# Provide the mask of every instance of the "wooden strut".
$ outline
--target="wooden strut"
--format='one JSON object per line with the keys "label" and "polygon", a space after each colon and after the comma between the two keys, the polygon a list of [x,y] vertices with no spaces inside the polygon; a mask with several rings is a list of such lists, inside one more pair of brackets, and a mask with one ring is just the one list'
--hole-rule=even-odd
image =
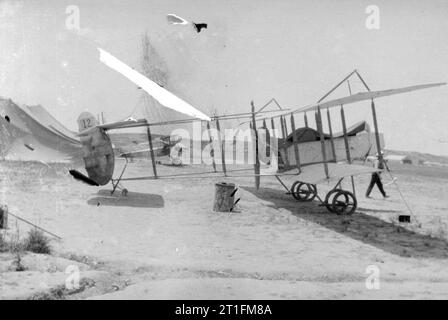
{"label": "wooden strut", "polygon": [[[347,162],[350,164],[352,163],[350,149],[349,150],[349,145],[347,133],[347,129],[346,125],[345,114],[344,109],[342,104],[341,106],[341,111],[340,109],[341,114],[342,126],[343,128],[344,142],[346,153]],[[355,189],[355,185],[353,176],[351,176],[351,179],[353,194],[356,195]]]}
{"label": "wooden strut", "polygon": [[[267,158],[270,159],[272,159],[272,154],[271,135],[272,133],[268,130],[266,121],[267,120],[263,119],[263,127],[265,131],[264,139],[263,143],[265,146],[264,151]],[[271,160],[267,160],[269,161]]]}
{"label": "wooden strut", "polygon": [[342,104],[340,109],[342,125],[344,138],[344,142],[346,154],[346,157],[349,164],[351,163],[351,156],[349,148],[349,144],[347,134],[346,122],[344,109]]}
{"label": "wooden strut", "polygon": [[284,164],[286,168],[289,168],[290,166],[286,144],[287,132],[286,134],[285,122],[283,121],[283,117],[280,117],[280,122],[282,134],[283,142],[282,148],[284,151],[285,158],[284,160]]}
{"label": "wooden strut", "polygon": [[192,138],[189,139],[189,143],[190,147],[189,145],[190,150],[189,155],[190,164],[193,164],[194,162],[194,154],[193,156],[194,150],[194,139]]}
{"label": "wooden strut", "polygon": [[376,112],[374,101],[372,98],[371,102],[371,106],[375,133],[376,144],[377,148],[378,160],[381,164],[383,161],[383,156],[381,150],[381,146],[379,134],[378,127]]}
{"label": "wooden strut", "polygon": [[[323,96],[316,102],[319,103],[320,103],[338,88],[354,74],[356,74],[362,82],[368,91],[370,91],[369,87],[367,85],[360,75],[356,69],[349,74],[336,85]],[[296,113],[304,112],[299,109],[300,110],[291,111],[295,114]]]}
{"label": "wooden strut", "polygon": [[304,119],[305,127],[308,128],[308,121],[306,111],[304,114]]}
{"label": "wooden strut", "polygon": [[286,137],[285,136],[284,124],[282,118],[282,116],[280,116],[279,119],[280,123],[280,127],[282,134],[282,138]]}
{"label": "wooden strut", "polygon": [[329,179],[329,172],[327,160],[325,142],[324,138],[325,139],[323,131],[321,114],[320,107],[318,107],[317,111],[315,114],[316,119],[316,123],[320,138],[321,143],[321,147],[323,159],[324,168],[325,174],[327,179]]}
{"label": "wooden strut", "polygon": [[[321,98],[318,101],[319,104],[321,102],[333,92],[342,84],[354,74],[356,73],[358,76],[359,78],[360,76],[355,68],[355,70],[353,71],[349,74],[336,85]],[[361,81],[363,81],[362,78]]]}
{"label": "wooden strut", "polygon": [[251,101],[252,121],[252,129],[254,130],[255,140],[255,162],[254,166],[255,178],[255,186],[257,190],[259,189],[260,185],[260,166],[258,150],[258,134],[256,126],[255,111],[254,101]]}
{"label": "wooden strut", "polygon": [[288,137],[289,134],[288,131],[287,123],[285,117],[282,117],[282,120],[284,124],[285,130],[285,138]]}
{"label": "wooden strut", "polygon": [[327,117],[329,129],[330,139],[332,151],[333,159],[333,160],[336,164],[337,160],[336,151],[335,147],[334,138],[332,130],[332,127],[330,115],[329,108],[327,108]]}
{"label": "wooden strut", "polygon": [[[112,189],[111,194],[112,196],[117,188],[122,189],[120,188],[119,187],[120,181],[122,181],[122,179],[123,175],[126,170],[127,166],[129,162],[127,157],[125,157],[125,163],[121,172],[118,178],[119,179],[111,179],[111,183],[113,188]],[[157,176],[154,176],[154,179],[157,179]],[[115,183],[113,182],[116,181]]]}
{"label": "wooden strut", "polygon": [[271,128],[272,132],[271,135],[274,135],[275,127],[274,118],[269,119],[271,120]]}
{"label": "wooden strut", "polygon": [[210,128],[210,124],[211,123],[207,122],[207,130],[209,137],[210,148],[211,148],[210,152],[212,159],[212,164],[214,172],[217,172],[215,160],[215,157],[213,145],[213,140],[211,134]]}
{"label": "wooden strut", "polygon": [[347,78],[347,83],[350,96],[352,95],[351,87],[350,82]]}
{"label": "wooden strut", "polygon": [[149,144],[151,161],[152,163],[153,173],[156,180],[157,178],[157,171],[155,157],[153,146],[152,137],[151,133],[150,126],[147,126],[147,135]]}
{"label": "wooden strut", "polygon": [[[275,139],[277,139],[277,136],[275,133],[275,123],[274,118],[271,118],[271,129],[272,131],[270,137],[271,135],[271,139],[270,143]],[[276,150],[274,150],[272,145],[270,145],[270,158],[271,160],[274,155],[277,159],[277,163],[279,166],[278,159],[279,161],[278,149],[278,145]],[[277,154],[273,155],[272,154],[273,151],[277,151]],[[279,140],[275,140],[277,141]]]}
{"label": "wooden strut", "polygon": [[[267,120],[263,119],[263,127],[265,131],[265,141],[262,143],[266,146],[265,151],[267,157],[268,155],[269,159],[271,155],[270,150],[271,150],[270,141],[266,140],[268,139],[268,131],[266,121]],[[268,149],[269,146],[269,154],[267,153]],[[270,138],[270,135],[269,136]]]}
{"label": "wooden strut", "polygon": [[[284,111],[283,110],[282,108],[275,98],[271,98],[271,100],[270,100],[262,107],[255,113],[257,114],[262,113],[265,108],[269,105],[272,103],[270,102],[274,102],[279,109],[279,110],[276,111]],[[273,112],[272,109],[271,111],[267,111],[269,112]],[[277,110],[273,110],[275,111]]]}
{"label": "wooden strut", "polygon": [[355,70],[355,72],[358,77],[361,81],[367,90],[368,91],[370,92],[370,89],[366,83],[357,70]]}
{"label": "wooden strut", "polygon": [[[232,145],[233,163],[236,164],[237,164],[237,146],[236,148],[237,142],[237,137],[236,133],[233,137]],[[244,143],[246,142],[245,140]],[[244,162],[244,159],[243,160]]]}
{"label": "wooden strut", "polygon": [[291,112],[290,118],[291,122],[291,127],[293,139],[294,149],[296,164],[299,173],[301,172],[301,168],[300,159],[299,148],[297,139],[297,135],[295,131],[295,125],[294,116]]}
{"label": "wooden strut", "polygon": [[216,120],[216,126],[218,133],[218,142],[220,146],[221,150],[222,167],[224,175],[227,176],[226,171],[225,152],[225,148],[224,143],[222,140],[221,132],[220,128],[220,124],[218,118]]}
{"label": "wooden strut", "polygon": [[[381,148],[380,143],[378,130],[375,108],[374,103],[372,98],[372,113],[374,121],[375,131],[375,135],[376,139],[377,149],[380,150],[378,153],[379,157],[378,156],[379,161],[383,161],[383,157],[381,153]],[[355,71],[354,71],[366,89],[366,90],[370,92],[371,91],[369,87],[362,77],[359,72],[355,69]],[[351,177],[352,185],[354,195],[356,196],[355,189],[354,179],[352,175]],[[350,85],[348,82],[349,88],[350,92],[351,90]],[[351,91],[350,94],[351,96]]]}
{"label": "wooden strut", "polygon": [[291,192],[291,191],[279,177],[280,176],[275,175],[276,178],[280,183],[286,190],[287,192]]}

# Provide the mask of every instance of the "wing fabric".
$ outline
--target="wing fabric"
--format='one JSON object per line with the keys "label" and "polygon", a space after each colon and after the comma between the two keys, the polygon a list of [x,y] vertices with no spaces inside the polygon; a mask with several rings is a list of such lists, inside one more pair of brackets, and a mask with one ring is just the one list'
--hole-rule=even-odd
{"label": "wing fabric", "polygon": [[168,108],[198,119],[209,121],[211,120],[208,116],[203,113],[165,89],[160,86],[137,71],[133,69],[104,50],[98,47],[100,54],[100,61],[112,69],[120,73],[145,91],[162,105]]}
{"label": "wing fabric", "polygon": [[302,167],[301,173],[297,176],[297,180],[308,183],[313,184],[317,184],[326,182],[331,181],[336,181],[342,178],[350,176],[354,176],[364,174],[370,174],[374,172],[383,171],[374,168],[361,165],[347,164],[327,163],[329,172],[329,179],[325,175],[324,168],[324,164],[315,164]]}

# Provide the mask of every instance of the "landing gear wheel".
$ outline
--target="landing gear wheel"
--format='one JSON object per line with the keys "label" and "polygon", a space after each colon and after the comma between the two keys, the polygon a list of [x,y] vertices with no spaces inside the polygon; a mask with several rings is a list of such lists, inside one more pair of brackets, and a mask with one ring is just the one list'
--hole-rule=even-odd
{"label": "landing gear wheel", "polygon": [[128,192],[128,191],[125,187],[124,190],[123,188],[121,192],[122,196],[127,196]]}
{"label": "landing gear wheel", "polygon": [[330,212],[335,213],[337,212],[333,211],[333,207],[332,205],[333,197],[339,192],[344,190],[341,189],[333,189],[329,191],[326,196],[325,199],[324,203],[326,207]]}
{"label": "landing gear wheel", "polygon": [[332,212],[336,213],[338,215],[350,215],[354,213],[357,207],[357,201],[355,196],[351,192],[343,190],[341,190],[335,194],[333,198],[331,206],[332,206]]}
{"label": "landing gear wheel", "polygon": [[296,181],[294,183],[291,188],[291,192],[294,198],[299,201],[304,202],[308,202],[314,200],[314,199],[317,195],[317,189],[315,185]]}

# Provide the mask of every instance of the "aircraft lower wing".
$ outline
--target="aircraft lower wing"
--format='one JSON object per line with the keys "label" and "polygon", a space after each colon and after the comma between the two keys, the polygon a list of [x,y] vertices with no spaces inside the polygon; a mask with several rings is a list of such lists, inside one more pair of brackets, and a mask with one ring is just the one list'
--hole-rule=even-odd
{"label": "aircraft lower wing", "polygon": [[382,170],[371,167],[363,166],[364,165],[346,164],[328,163],[329,178],[327,179],[324,169],[324,164],[316,164],[305,166],[301,168],[301,173],[297,176],[297,180],[307,183],[314,184],[318,184],[331,181],[337,181],[345,177],[354,176],[364,174],[370,174],[374,172],[381,172]]}
{"label": "aircraft lower wing", "polygon": [[107,130],[118,129],[122,129],[136,127],[143,125],[143,124],[147,124],[147,121],[144,119],[139,119],[137,120],[133,119],[131,120],[127,120],[114,122],[98,125],[96,126],[98,127]]}
{"label": "aircraft lower wing", "polygon": [[[151,150],[150,148],[146,148],[144,149],[140,149],[132,151],[120,153],[119,157],[124,158],[140,157],[149,155]],[[154,146],[153,151],[157,157],[159,155],[160,151],[164,149],[164,147],[155,147]]]}
{"label": "aircraft lower wing", "polygon": [[139,119],[137,120],[129,120],[113,122],[99,125],[95,125],[80,132],[80,133],[76,134],[76,136],[80,137],[88,135],[92,132],[98,128],[106,130],[121,129],[131,128],[145,126],[148,122],[144,119]]}

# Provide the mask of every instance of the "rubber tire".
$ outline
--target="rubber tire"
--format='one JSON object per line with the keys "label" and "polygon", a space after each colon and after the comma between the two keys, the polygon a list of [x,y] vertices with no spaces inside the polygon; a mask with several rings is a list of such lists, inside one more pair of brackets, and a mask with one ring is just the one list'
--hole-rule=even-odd
{"label": "rubber tire", "polygon": [[324,203],[328,211],[330,211],[331,213],[335,213],[337,212],[333,211],[332,203],[330,203],[330,199],[332,195],[344,190],[340,189],[333,189],[329,191],[326,196],[325,199]]}
{"label": "rubber tire", "polygon": [[[291,192],[293,196],[297,201],[304,202],[309,202],[313,200],[317,195],[317,189],[315,185],[302,182],[298,181],[294,182],[291,188]],[[300,197],[300,193],[296,192],[305,184],[308,188],[309,193],[307,193],[305,197]]]}
{"label": "rubber tire", "polygon": [[317,186],[314,184],[310,184],[310,185],[312,188],[313,194],[311,198],[310,197],[308,201],[313,201],[317,195]]}
{"label": "rubber tire", "polygon": [[[356,211],[357,205],[357,200],[355,196],[350,192],[345,190],[341,190],[334,196],[332,202],[333,212],[334,212],[338,215],[351,215]],[[342,211],[333,209],[336,207],[336,202],[337,198],[342,195],[344,195],[346,203],[350,203],[350,200],[352,200],[352,207],[350,211],[346,211],[347,207],[344,207]]]}
{"label": "rubber tire", "polygon": [[291,193],[295,200],[300,201],[301,201],[297,196],[295,192],[295,190],[297,186],[298,185],[302,182],[299,181],[295,181],[292,185],[290,189],[291,191]]}

